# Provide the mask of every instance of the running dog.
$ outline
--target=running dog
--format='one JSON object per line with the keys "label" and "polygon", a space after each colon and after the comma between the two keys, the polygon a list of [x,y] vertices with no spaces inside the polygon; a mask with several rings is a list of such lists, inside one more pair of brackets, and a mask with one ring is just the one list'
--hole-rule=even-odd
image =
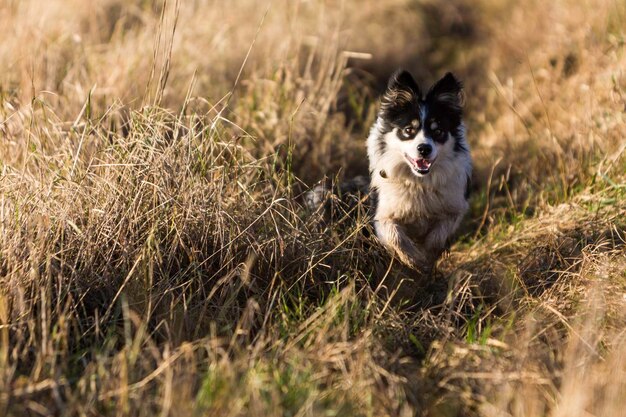
{"label": "running dog", "polygon": [[467,201],[469,194],[472,163],[462,118],[463,96],[463,85],[453,74],[448,73],[433,85],[424,96],[410,73],[403,70],[399,70],[390,77],[386,91],[382,97],[377,119],[370,132],[367,142],[370,176],[370,195],[372,200],[374,229],[378,239],[398,257],[404,264],[428,272],[447,247],[469,206]]}
{"label": "running dog", "polygon": [[411,74],[399,69],[390,78],[385,92],[382,97],[376,121],[370,131],[367,143],[370,177],[368,182],[362,176],[346,182],[331,190],[321,184],[306,195],[305,200],[310,208],[315,209],[321,206],[330,192],[338,194],[341,200],[357,201],[353,195],[369,193],[370,213],[377,238],[406,265],[428,274],[440,256],[449,246],[452,237],[467,210],[472,164],[463,121],[463,85],[453,74],[448,73],[433,85],[424,96]]}

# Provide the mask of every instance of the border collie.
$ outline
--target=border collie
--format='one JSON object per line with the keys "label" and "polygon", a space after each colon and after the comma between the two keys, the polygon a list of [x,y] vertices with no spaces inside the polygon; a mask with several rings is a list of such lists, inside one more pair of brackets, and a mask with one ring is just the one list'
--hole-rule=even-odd
{"label": "border collie", "polygon": [[386,91],[382,97],[377,120],[371,130],[367,142],[370,172],[370,191],[374,205],[374,229],[379,240],[409,266],[429,271],[447,247],[468,208],[468,198],[472,166],[462,115],[463,97],[463,84],[449,72],[431,87],[424,97],[419,87],[409,72],[399,70],[391,76]]}
{"label": "border collie", "polygon": [[[369,189],[374,229],[379,240],[406,265],[426,273],[430,271],[443,252],[448,248],[451,239],[467,210],[472,164],[462,118],[463,94],[463,84],[449,72],[433,85],[424,96],[411,74],[403,70],[398,70],[392,75],[382,99],[376,122],[371,129],[367,142],[370,176]],[[319,207],[327,190],[324,186],[319,186],[306,196],[308,207]],[[352,188],[348,182],[339,186],[339,191]]]}

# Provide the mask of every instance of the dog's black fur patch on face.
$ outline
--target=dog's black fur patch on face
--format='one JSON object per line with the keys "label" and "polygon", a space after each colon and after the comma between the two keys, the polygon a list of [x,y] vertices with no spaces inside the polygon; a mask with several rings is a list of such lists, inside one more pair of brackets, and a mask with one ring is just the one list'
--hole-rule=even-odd
{"label": "dog's black fur patch on face", "polygon": [[420,121],[420,106],[422,95],[419,87],[409,72],[402,70],[398,70],[390,77],[386,91],[381,99],[381,105],[379,114],[383,123],[384,134],[396,128],[401,129],[411,124],[415,120]]}
{"label": "dog's black fur patch on face", "polygon": [[[460,151],[465,150],[460,140],[463,134],[462,130],[463,102],[463,85],[453,74],[448,72],[438,81],[433,85],[427,94],[425,100],[428,115],[427,126],[430,126],[430,118],[436,121],[439,129],[446,133],[450,133],[455,140],[455,151]],[[436,142],[445,143],[449,135],[445,134],[440,138],[435,136],[431,136]]]}
{"label": "dog's black fur patch on face", "polygon": [[401,140],[410,140],[414,138],[422,127],[419,119],[415,118],[408,123],[403,126],[394,126],[398,128],[397,133],[397,137]]}
{"label": "dog's black fur patch on face", "polygon": [[[384,134],[398,128],[398,137],[402,140],[412,139],[421,129],[436,142],[444,144],[447,140],[449,132],[455,141],[454,150],[458,152],[467,151],[461,141],[464,133],[462,129],[463,103],[463,85],[452,73],[448,73],[431,87],[423,100],[419,87],[409,72],[402,70],[397,70],[390,78],[387,89],[381,100],[380,114]],[[424,115],[426,120],[421,120]]]}

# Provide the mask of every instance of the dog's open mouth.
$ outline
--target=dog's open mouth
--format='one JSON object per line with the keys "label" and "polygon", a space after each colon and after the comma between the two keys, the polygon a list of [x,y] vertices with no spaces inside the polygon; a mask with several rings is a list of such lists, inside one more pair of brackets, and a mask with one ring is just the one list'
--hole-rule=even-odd
{"label": "dog's open mouth", "polygon": [[428,174],[434,161],[435,160],[431,160],[423,158],[418,158],[414,159],[405,154],[406,159],[413,171],[422,175]]}

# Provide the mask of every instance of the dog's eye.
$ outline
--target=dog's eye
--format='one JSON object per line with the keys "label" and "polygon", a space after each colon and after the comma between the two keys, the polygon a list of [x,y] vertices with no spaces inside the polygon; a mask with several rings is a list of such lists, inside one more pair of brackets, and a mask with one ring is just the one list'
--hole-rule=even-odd
{"label": "dog's eye", "polygon": [[438,138],[442,136],[443,135],[443,131],[440,129],[435,129],[433,132],[433,136]]}
{"label": "dog's eye", "polygon": [[404,135],[408,137],[411,136],[413,136],[415,133],[415,128],[411,126],[407,126],[409,127],[405,127],[403,130]]}

